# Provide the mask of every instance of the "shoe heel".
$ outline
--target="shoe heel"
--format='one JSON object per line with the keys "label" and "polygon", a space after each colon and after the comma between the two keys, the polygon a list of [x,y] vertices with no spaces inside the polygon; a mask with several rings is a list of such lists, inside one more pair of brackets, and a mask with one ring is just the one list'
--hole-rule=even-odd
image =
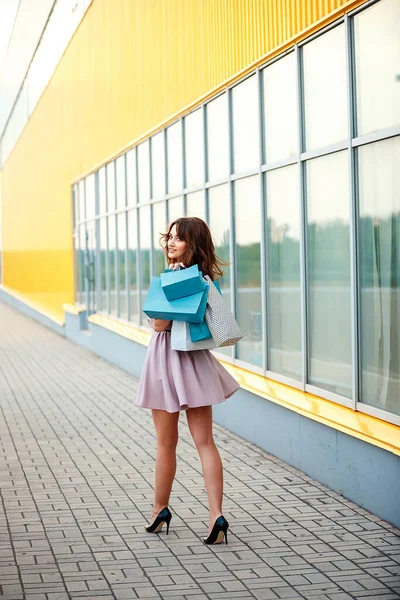
{"label": "shoe heel", "polygon": [[161,511],[151,525],[146,527],[145,528],[148,533],[159,533],[163,526],[165,522],[167,526],[167,535],[169,531],[169,527],[172,516],[167,506]]}
{"label": "shoe heel", "polygon": [[203,539],[203,542],[208,545],[221,544],[224,540],[227,545],[227,532],[229,525],[225,518],[221,515],[215,522],[211,532],[208,537]]}

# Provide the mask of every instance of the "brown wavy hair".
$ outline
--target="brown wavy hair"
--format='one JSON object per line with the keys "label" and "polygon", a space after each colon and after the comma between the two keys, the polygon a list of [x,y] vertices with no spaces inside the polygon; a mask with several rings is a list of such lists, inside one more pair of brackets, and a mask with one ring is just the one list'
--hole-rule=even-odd
{"label": "brown wavy hair", "polygon": [[181,240],[185,241],[188,245],[186,252],[179,260],[172,260],[172,263],[182,262],[187,267],[197,264],[204,275],[208,275],[213,281],[220,279],[223,275],[221,267],[229,264],[217,256],[209,227],[203,220],[197,217],[183,217],[177,219],[170,224],[167,232],[161,236],[160,242],[165,254],[167,261],[171,264],[168,254],[168,242],[170,233],[174,225]]}

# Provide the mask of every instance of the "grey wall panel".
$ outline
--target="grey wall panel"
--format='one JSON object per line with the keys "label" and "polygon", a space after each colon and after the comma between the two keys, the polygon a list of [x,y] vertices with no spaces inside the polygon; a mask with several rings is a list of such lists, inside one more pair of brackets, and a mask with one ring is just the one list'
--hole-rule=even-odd
{"label": "grey wall panel", "polygon": [[64,326],[56,323],[52,320],[40,312],[31,307],[27,305],[23,302],[4,291],[5,290],[0,289],[0,300],[24,314],[30,318],[42,324],[51,329],[57,333],[63,336],[65,335],[64,330]]}
{"label": "grey wall panel", "polygon": [[115,333],[93,324],[89,322],[89,330],[92,334],[92,351],[101,356],[110,362],[131,373],[139,378],[144,361],[147,348]]}
{"label": "grey wall panel", "polygon": [[[333,429],[251,393],[241,389],[230,399],[214,408],[214,417],[216,422],[282,460],[297,468],[352,501],[400,528],[400,457],[373,445]],[[146,353],[145,347],[97,325],[89,323],[89,330],[79,330],[83,320],[80,316],[66,315],[66,336],[139,378]],[[0,299],[27,315],[63,335],[64,330],[39,313],[0,290]]]}
{"label": "grey wall panel", "polygon": [[378,447],[321,424],[241,389],[237,394],[225,403],[214,408],[215,421],[240,436],[292,465],[355,503],[399,527],[400,523],[400,457]]}

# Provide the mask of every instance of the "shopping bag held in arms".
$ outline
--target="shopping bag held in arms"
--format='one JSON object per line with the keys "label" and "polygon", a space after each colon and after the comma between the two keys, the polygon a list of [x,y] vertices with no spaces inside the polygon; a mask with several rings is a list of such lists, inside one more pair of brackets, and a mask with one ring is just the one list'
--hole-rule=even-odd
{"label": "shopping bag held in arms", "polygon": [[190,337],[193,342],[201,341],[204,340],[208,340],[212,338],[211,333],[207,324],[204,320],[203,323],[190,323],[189,325]]}
{"label": "shopping bag held in arms", "polygon": [[[207,324],[205,320],[202,324],[198,324],[190,323],[190,335],[193,342],[204,340],[208,340],[208,339],[212,338],[211,333]],[[214,281],[213,284],[216,288],[221,295],[221,290],[218,281]]]}
{"label": "shopping bag held in arms", "polygon": [[202,274],[199,272],[198,265],[194,265],[188,268],[180,270],[175,270],[161,273],[161,284],[166,297],[170,301],[191,295],[201,292],[205,289],[206,283],[202,277]]}
{"label": "shopping bag held in arms", "polygon": [[234,316],[228,307],[208,276],[204,277],[209,285],[207,305],[205,319],[209,328],[216,347],[222,347],[236,344],[243,336],[239,326]]}
{"label": "shopping bag held in arms", "polygon": [[171,349],[181,351],[191,351],[209,349],[216,348],[215,343],[211,337],[209,339],[197,341],[192,341],[190,331],[191,324],[180,321],[173,321],[171,333]]}
{"label": "shopping bag held in arms", "polygon": [[152,318],[168,320],[175,320],[196,323],[202,323],[204,319],[208,293],[208,285],[200,292],[187,297],[169,301],[166,297],[161,286],[161,279],[158,277],[153,277],[151,281],[150,287],[144,304],[143,311],[148,317]]}

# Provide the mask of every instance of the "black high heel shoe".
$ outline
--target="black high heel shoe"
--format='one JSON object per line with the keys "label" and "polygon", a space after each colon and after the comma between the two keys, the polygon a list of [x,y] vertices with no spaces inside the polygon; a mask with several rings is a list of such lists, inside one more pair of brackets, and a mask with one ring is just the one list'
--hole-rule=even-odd
{"label": "black high heel shoe", "polygon": [[167,534],[168,536],[170,522],[172,518],[172,515],[167,506],[166,508],[162,509],[151,525],[146,527],[145,528],[148,533],[159,533],[163,526],[165,522],[167,526]]}
{"label": "black high heel shoe", "polygon": [[204,543],[209,545],[218,544],[222,543],[225,538],[225,542],[227,545],[227,532],[229,525],[226,519],[221,515],[215,522],[211,532],[208,537],[203,539]]}

